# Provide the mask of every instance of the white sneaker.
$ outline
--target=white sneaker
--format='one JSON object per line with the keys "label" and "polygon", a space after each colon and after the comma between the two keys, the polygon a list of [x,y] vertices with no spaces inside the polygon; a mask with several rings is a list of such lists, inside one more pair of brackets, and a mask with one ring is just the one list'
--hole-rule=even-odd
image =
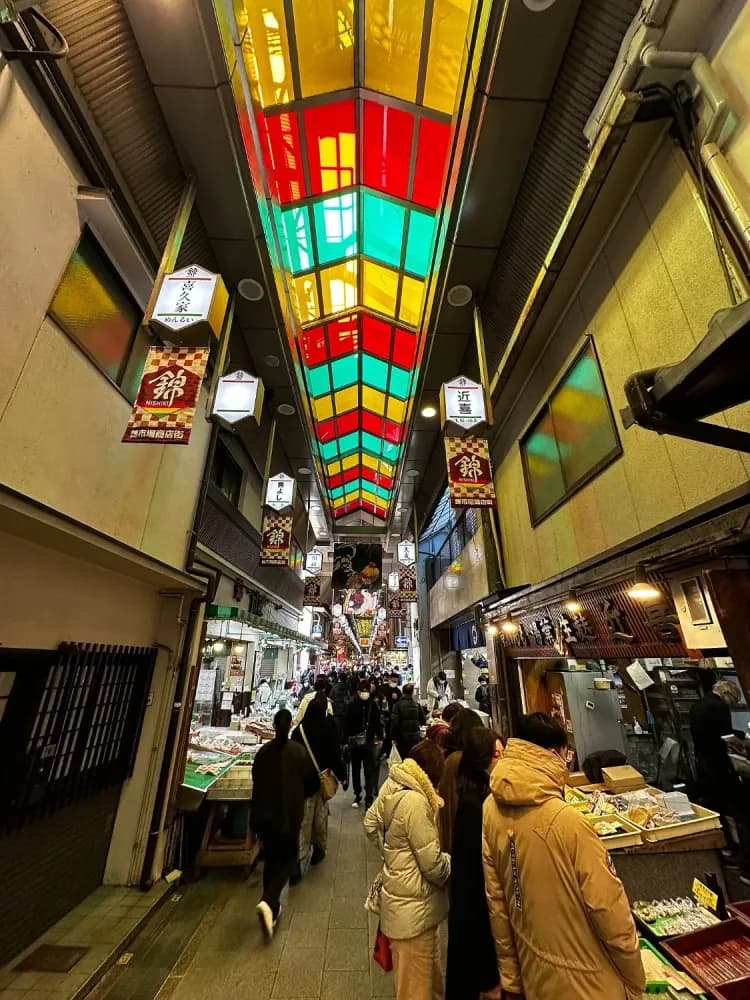
{"label": "white sneaker", "polygon": [[360,801],[355,799],[352,804],[352,808],[357,810],[360,806]]}
{"label": "white sneaker", "polygon": [[274,934],[275,924],[271,908],[265,901],[260,901],[256,907],[256,912],[258,916],[262,931],[267,940],[271,940]]}

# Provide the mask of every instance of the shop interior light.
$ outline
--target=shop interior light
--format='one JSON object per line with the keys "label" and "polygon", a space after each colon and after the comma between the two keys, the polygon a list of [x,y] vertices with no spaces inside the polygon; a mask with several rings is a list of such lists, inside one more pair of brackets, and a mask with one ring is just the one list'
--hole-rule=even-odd
{"label": "shop interior light", "polygon": [[564,606],[566,610],[573,614],[577,614],[581,612],[583,608],[582,604],[575,590],[571,590],[565,602]]}
{"label": "shop interior light", "polygon": [[519,630],[519,626],[510,612],[507,616],[501,623],[501,630],[507,635],[515,635]]}
{"label": "shop interior light", "polygon": [[437,410],[433,405],[428,405],[423,407],[421,411],[421,415],[426,418],[434,418],[437,414]]}
{"label": "shop interior light", "polygon": [[490,638],[495,638],[499,634],[499,630],[497,626],[493,624],[489,624],[486,629],[486,635]]}
{"label": "shop interior light", "polygon": [[224,651],[225,647],[225,643],[223,641],[220,640],[213,642],[212,649],[214,653],[220,653]]}
{"label": "shop interior light", "polygon": [[635,567],[635,578],[633,586],[628,591],[628,596],[635,600],[644,601],[653,600],[661,596],[661,591],[653,585],[646,575],[645,569],[641,564]]}
{"label": "shop interior light", "polygon": [[235,655],[241,655],[245,653],[245,644],[235,644],[233,651]]}

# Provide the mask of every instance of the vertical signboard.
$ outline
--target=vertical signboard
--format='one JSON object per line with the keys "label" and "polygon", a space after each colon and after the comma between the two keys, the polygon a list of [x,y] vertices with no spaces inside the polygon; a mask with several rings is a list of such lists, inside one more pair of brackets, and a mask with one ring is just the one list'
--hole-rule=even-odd
{"label": "vertical signboard", "polygon": [[399,591],[400,601],[402,604],[417,601],[416,574],[414,568],[401,567],[399,570]]}
{"label": "vertical signboard", "polygon": [[270,514],[266,513],[263,519],[260,562],[261,566],[273,566],[288,565],[290,561],[293,519],[291,515]]}
{"label": "vertical signboard", "polygon": [[488,443],[486,439],[471,437],[464,438],[446,438],[445,442],[450,500],[452,507],[495,507],[496,503]]}
{"label": "vertical signboard", "polygon": [[178,348],[152,347],[149,351],[137,396],[122,441],[126,443],[188,444],[198,398],[209,355],[209,348]]}

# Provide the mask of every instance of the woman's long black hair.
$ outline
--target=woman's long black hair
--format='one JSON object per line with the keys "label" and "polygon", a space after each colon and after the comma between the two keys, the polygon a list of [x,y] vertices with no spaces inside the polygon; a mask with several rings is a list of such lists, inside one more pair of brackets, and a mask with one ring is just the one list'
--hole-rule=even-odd
{"label": "woman's long black hair", "polygon": [[481,728],[473,728],[465,735],[464,746],[461,760],[458,770],[458,780],[457,787],[459,796],[465,791],[475,791],[483,800],[489,792],[489,767],[495,752],[497,742],[499,738],[495,732],[482,726]]}

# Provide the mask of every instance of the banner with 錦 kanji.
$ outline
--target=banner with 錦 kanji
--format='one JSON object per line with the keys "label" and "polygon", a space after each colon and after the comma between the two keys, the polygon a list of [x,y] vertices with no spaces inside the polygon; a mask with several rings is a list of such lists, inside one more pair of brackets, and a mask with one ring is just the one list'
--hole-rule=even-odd
{"label": "banner with \u9326 kanji", "polygon": [[291,515],[285,515],[265,513],[263,518],[260,562],[261,566],[280,566],[289,565],[291,550],[293,519]]}
{"label": "banner with \u9326 kanji", "polygon": [[303,606],[308,607],[313,607],[318,606],[321,602],[321,581],[319,575],[314,575],[305,579],[304,583]]}
{"label": "banner with \u9326 kanji", "polygon": [[137,396],[122,441],[128,443],[189,444],[195,409],[209,356],[209,348],[178,348],[152,347],[149,351]]}
{"label": "banner with \u9326 kanji", "polygon": [[399,576],[399,592],[400,603],[416,602],[417,598],[416,574],[414,568],[408,568],[400,566],[398,570]]}
{"label": "banner with \u9326 kanji", "polygon": [[400,593],[399,591],[389,591],[387,601],[388,617],[393,620],[397,620],[401,621],[406,620],[406,609],[402,604]]}
{"label": "banner with \u9326 kanji", "polygon": [[488,443],[486,439],[472,437],[458,438],[450,437],[445,439],[450,501],[452,507],[495,507],[496,503]]}

